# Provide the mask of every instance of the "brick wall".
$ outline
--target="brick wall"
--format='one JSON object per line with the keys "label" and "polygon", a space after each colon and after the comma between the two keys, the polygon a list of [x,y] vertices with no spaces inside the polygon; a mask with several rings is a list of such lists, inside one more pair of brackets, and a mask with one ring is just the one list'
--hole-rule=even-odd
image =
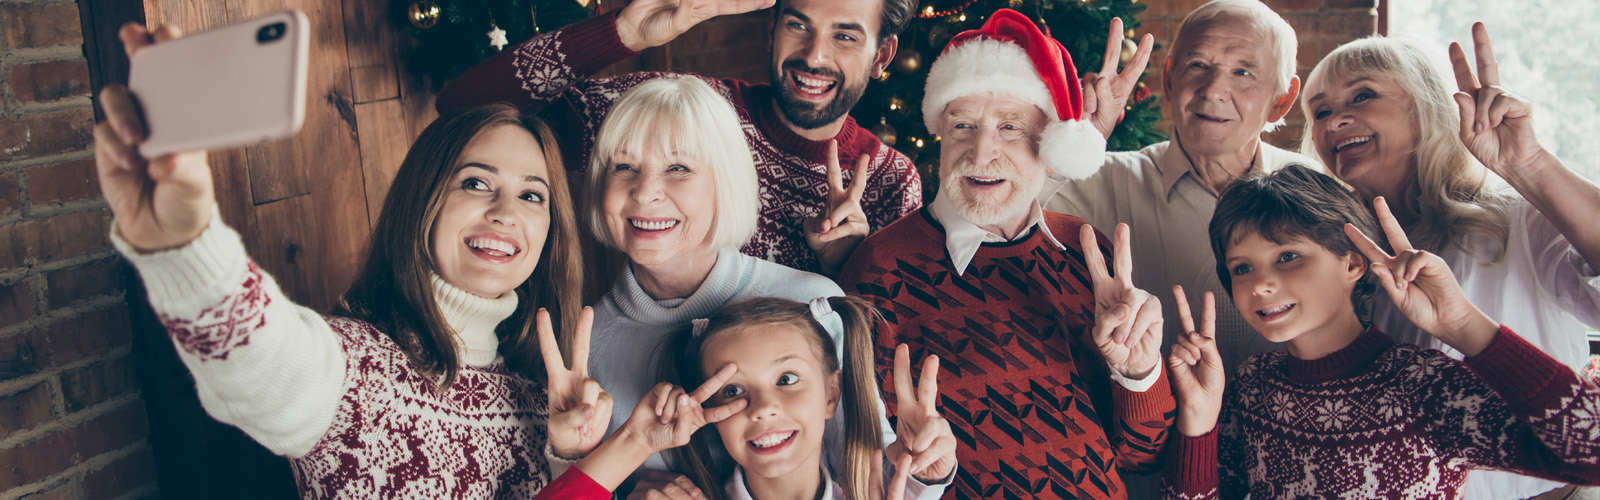
{"label": "brick wall", "polygon": [[0,0],[0,500],[93,499],[151,495],[155,489],[146,415],[130,353],[132,340],[129,311],[123,292],[124,269],[105,238],[110,216],[100,196],[92,156],[94,116],[78,4],[66,0],[28,1]]}
{"label": "brick wall", "polygon": [[[1322,57],[1344,43],[1376,33],[1378,24],[1377,0],[1266,0],[1265,3],[1278,13],[1295,29],[1299,46],[1297,58],[1299,75],[1303,81],[1309,72]],[[1207,0],[1156,0],[1147,2],[1149,8],[1139,16],[1140,25],[1137,34],[1151,33],[1163,48],[1153,54],[1146,83],[1159,95],[1166,53],[1164,49],[1169,46],[1183,17]],[[1291,150],[1298,150],[1304,121],[1298,102],[1287,118],[1287,124],[1265,137],[1269,143]],[[1170,131],[1170,110],[1163,108],[1164,120],[1160,126]]]}

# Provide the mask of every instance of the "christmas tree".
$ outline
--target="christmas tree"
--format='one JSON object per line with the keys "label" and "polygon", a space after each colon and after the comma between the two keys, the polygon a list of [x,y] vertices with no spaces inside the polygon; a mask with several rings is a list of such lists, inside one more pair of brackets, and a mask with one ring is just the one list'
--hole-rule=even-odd
{"label": "christmas tree", "polygon": [[552,31],[593,16],[600,7],[600,0],[400,0],[393,2],[393,16],[414,38],[414,43],[406,54],[408,67],[419,76],[429,81],[436,90],[446,82],[506,47],[517,45],[540,33]]}
{"label": "christmas tree", "polygon": [[[898,52],[892,64],[870,84],[861,101],[851,112],[857,122],[871,129],[884,142],[909,156],[917,166],[923,178],[925,201],[931,201],[937,190],[938,138],[925,129],[920,107],[929,66],[953,36],[964,31],[979,28],[994,11],[1004,8],[1016,10],[1030,17],[1049,35],[1058,41],[1072,54],[1073,62],[1080,72],[1092,71],[1101,67],[1111,21],[1119,16],[1129,29],[1125,36],[1121,62],[1126,63],[1135,54],[1138,22],[1134,16],[1147,7],[1133,0],[924,0],[921,9],[900,35]],[[1155,98],[1141,80],[1129,101],[1123,117],[1108,141],[1107,151],[1135,150],[1168,138],[1154,128],[1162,116]]]}

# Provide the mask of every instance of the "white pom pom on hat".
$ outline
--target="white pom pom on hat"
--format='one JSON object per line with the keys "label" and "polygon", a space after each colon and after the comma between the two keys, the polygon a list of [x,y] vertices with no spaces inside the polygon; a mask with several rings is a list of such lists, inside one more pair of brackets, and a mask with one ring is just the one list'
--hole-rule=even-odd
{"label": "white pom pom on hat", "polygon": [[1040,138],[1040,155],[1054,177],[1077,179],[1089,177],[1103,165],[1106,143],[1104,138],[1083,113],[1082,90],[1070,54],[1055,40],[1047,36],[1025,15],[1009,9],[999,9],[980,29],[967,31],[955,36],[930,68],[922,107],[925,124],[930,132],[939,130],[944,108],[955,99],[981,93],[1006,94],[1033,104],[1053,118]]}

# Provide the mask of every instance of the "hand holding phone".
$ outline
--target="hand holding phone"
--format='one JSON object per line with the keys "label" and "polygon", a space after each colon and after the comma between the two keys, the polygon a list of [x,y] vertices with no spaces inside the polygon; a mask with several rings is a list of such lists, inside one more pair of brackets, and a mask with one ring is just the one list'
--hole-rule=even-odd
{"label": "hand holding phone", "polygon": [[[97,171],[104,196],[116,219],[116,232],[127,242],[138,250],[150,252],[181,246],[193,240],[210,224],[214,202],[213,186],[204,151],[164,155],[148,159],[139,153],[138,147],[146,136],[146,124],[127,87],[114,84],[103,88],[99,94],[99,102],[106,119],[95,127]],[[167,27],[152,32],[135,23],[129,23],[118,32],[130,57],[152,45],[169,42],[182,36],[175,28]]]}
{"label": "hand holding phone", "polygon": [[309,24],[303,12],[286,11],[146,47],[130,54],[129,86],[141,109],[149,133],[138,149],[146,157],[157,157],[168,153],[229,148],[293,136],[301,127],[305,112]]}

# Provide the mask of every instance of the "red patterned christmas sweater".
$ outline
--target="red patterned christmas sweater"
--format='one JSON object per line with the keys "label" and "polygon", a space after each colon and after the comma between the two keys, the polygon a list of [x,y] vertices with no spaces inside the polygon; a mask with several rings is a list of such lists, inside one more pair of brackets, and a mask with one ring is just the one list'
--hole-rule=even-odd
{"label": "red patterned christmas sweater", "polygon": [[1175,437],[1163,493],[1168,499],[1263,498],[1455,499],[1470,468],[1495,468],[1575,484],[1600,485],[1600,389],[1503,326],[1489,346],[1481,354],[1458,362],[1438,351],[1395,342],[1386,334],[1371,328],[1348,347],[1318,360],[1298,360],[1281,351],[1257,354],[1242,365],[1225,401],[1217,430],[1199,438]]}
{"label": "red patterned christmas sweater", "polygon": [[492,329],[517,308],[515,294],[501,299],[478,298],[435,279],[435,292],[443,317],[457,332],[463,364],[456,381],[448,391],[438,392],[432,379],[416,371],[395,343],[369,323],[347,318],[324,316],[289,301],[273,280],[251,261],[235,232],[216,219],[202,235],[184,248],[143,255],[112,234],[114,245],[140,270],[150,301],[194,378],[203,407],[217,420],[237,426],[272,452],[289,457],[302,498],[418,498],[441,499],[532,498],[550,479],[545,459],[547,403],[542,385],[509,371],[495,352],[499,342]]}
{"label": "red patterned christmas sweater", "polygon": [[[617,39],[615,11],[531,39],[481,63],[449,83],[435,101],[440,112],[464,106],[504,102],[541,113],[551,124],[558,137],[569,171],[585,171],[598,130],[614,101],[632,87],[652,79],[678,75],[662,72],[636,72],[612,78],[587,78],[595,72],[636,55]],[[800,136],[783,123],[774,104],[775,90],[768,85],[701,77],[734,105],[755,161],[761,195],[757,231],[741,250],[746,254],[805,271],[820,272],[818,261],[804,240],[803,219],[818,215],[825,206],[827,141],[813,141]],[[846,183],[853,183],[853,166],[862,154],[871,155],[868,184],[860,202],[873,232],[922,206],[921,178],[909,159],[848,118],[836,138]]]}
{"label": "red patterned christmas sweater", "polygon": [[[872,301],[888,322],[877,330],[877,364],[884,375],[881,392],[893,416],[896,398],[891,372],[895,346],[906,343],[914,360],[937,354],[941,361],[939,409],[957,435],[960,469],[946,496],[956,498],[1031,498],[1092,499],[1127,498],[1119,469],[1142,470],[1155,463],[1175,415],[1175,401],[1164,373],[1145,391],[1135,393],[1110,380],[1104,359],[1084,338],[1094,323],[1093,293],[1077,238],[1062,242],[1066,250],[1056,249],[1037,228],[1026,238],[1003,244],[984,243],[962,275],[957,273],[945,249],[945,231],[926,208],[866,239],[843,268],[839,282],[846,292]],[[1078,235],[1082,219],[1046,211],[1043,221],[1054,235]],[[1111,254],[1102,234],[1102,253]]]}

